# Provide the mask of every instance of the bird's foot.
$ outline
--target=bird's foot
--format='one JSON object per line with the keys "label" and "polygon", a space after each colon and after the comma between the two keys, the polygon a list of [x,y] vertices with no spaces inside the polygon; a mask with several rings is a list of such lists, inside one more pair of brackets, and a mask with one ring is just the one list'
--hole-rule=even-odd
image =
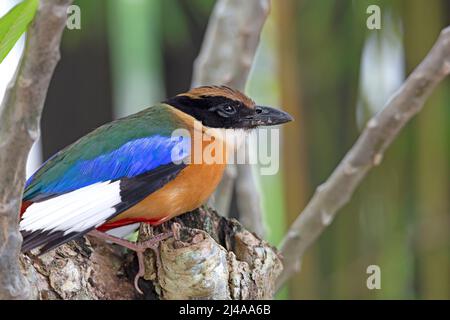
{"label": "bird's foot", "polygon": [[138,264],[139,268],[138,272],[135,277],[134,281],[134,285],[137,291],[141,294],[143,293],[138,284],[138,280],[145,275],[144,252],[148,249],[152,249],[155,254],[156,270],[158,271],[161,266],[161,263],[159,251],[159,245],[161,241],[173,236],[173,232],[171,231],[161,233],[148,240],[141,242],[133,242],[120,238],[111,235],[97,230],[93,230],[88,233],[88,235],[105,240],[105,241],[109,241],[122,246],[136,252],[138,260]]}
{"label": "bird's foot", "polygon": [[156,269],[156,274],[160,270],[161,264],[161,260],[159,250],[159,245],[161,241],[173,236],[173,232],[164,232],[166,233],[161,233],[148,240],[139,243],[135,243],[136,246],[133,250],[136,252],[138,260],[139,270],[135,277],[134,282],[135,287],[137,291],[141,294],[143,294],[139,287],[138,283],[139,279],[145,275],[144,253],[146,249],[152,249],[155,255]]}

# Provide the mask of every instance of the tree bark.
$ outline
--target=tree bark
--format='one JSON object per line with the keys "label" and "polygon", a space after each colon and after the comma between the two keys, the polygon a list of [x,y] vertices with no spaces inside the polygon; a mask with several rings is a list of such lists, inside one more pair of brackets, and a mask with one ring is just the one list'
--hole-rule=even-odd
{"label": "tree bark", "polygon": [[146,275],[138,283],[144,295],[138,294],[133,285],[133,280],[137,270],[137,264],[134,253],[128,253],[120,247],[88,237],[63,245],[41,256],[32,253],[22,256],[21,261],[24,273],[31,284],[31,297],[35,299],[213,299],[272,299],[275,289],[274,284],[282,268],[281,261],[274,248],[245,229],[236,220],[223,218],[211,209],[201,208],[193,212],[182,215],[158,227],[152,227],[145,224],[141,226],[139,240],[144,241],[159,233],[175,229],[175,236],[161,242],[159,249],[161,262],[158,269],[153,251],[147,250],[145,257]]}
{"label": "tree bark", "polygon": [[[218,215],[215,211],[210,209],[201,208],[195,211],[176,218],[158,228],[153,228],[147,225],[142,225],[139,239],[144,241],[159,233],[175,227],[175,236],[163,242],[160,249],[161,259],[163,267],[156,271],[154,267],[147,268],[146,279],[155,279],[154,283],[161,298],[166,299],[235,299],[239,300],[258,299],[272,299],[274,292],[274,283],[283,268],[276,249],[247,230],[236,219],[228,219]],[[146,258],[147,264],[155,266],[154,256],[151,250]]]}

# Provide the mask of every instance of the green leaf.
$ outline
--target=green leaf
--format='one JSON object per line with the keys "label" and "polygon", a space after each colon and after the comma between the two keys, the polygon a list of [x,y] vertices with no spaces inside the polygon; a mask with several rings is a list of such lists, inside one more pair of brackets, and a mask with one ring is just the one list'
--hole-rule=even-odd
{"label": "green leaf", "polygon": [[20,3],[10,10],[7,14],[0,18],[0,63],[1,63],[20,37],[26,30],[28,26],[33,19],[39,4],[39,0],[25,0]]}

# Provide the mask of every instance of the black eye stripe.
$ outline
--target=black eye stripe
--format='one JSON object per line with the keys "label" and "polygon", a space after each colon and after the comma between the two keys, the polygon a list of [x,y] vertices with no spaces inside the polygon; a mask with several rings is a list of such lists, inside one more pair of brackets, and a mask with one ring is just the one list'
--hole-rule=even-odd
{"label": "black eye stripe", "polygon": [[238,127],[238,119],[244,117],[254,114],[255,110],[247,107],[243,102],[222,96],[210,96],[205,95],[194,97],[180,95],[169,99],[166,103],[192,116],[203,123],[205,126],[219,128],[232,128],[236,126]]}

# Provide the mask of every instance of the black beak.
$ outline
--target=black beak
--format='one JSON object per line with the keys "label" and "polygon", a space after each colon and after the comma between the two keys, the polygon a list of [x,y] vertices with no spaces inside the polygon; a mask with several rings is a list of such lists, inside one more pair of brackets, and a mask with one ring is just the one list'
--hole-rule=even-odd
{"label": "black beak", "polygon": [[292,116],[285,112],[281,110],[269,107],[263,106],[256,106],[255,109],[256,113],[250,116],[244,117],[242,120],[245,126],[252,127],[265,126],[269,126],[281,124],[292,121],[294,120]]}

